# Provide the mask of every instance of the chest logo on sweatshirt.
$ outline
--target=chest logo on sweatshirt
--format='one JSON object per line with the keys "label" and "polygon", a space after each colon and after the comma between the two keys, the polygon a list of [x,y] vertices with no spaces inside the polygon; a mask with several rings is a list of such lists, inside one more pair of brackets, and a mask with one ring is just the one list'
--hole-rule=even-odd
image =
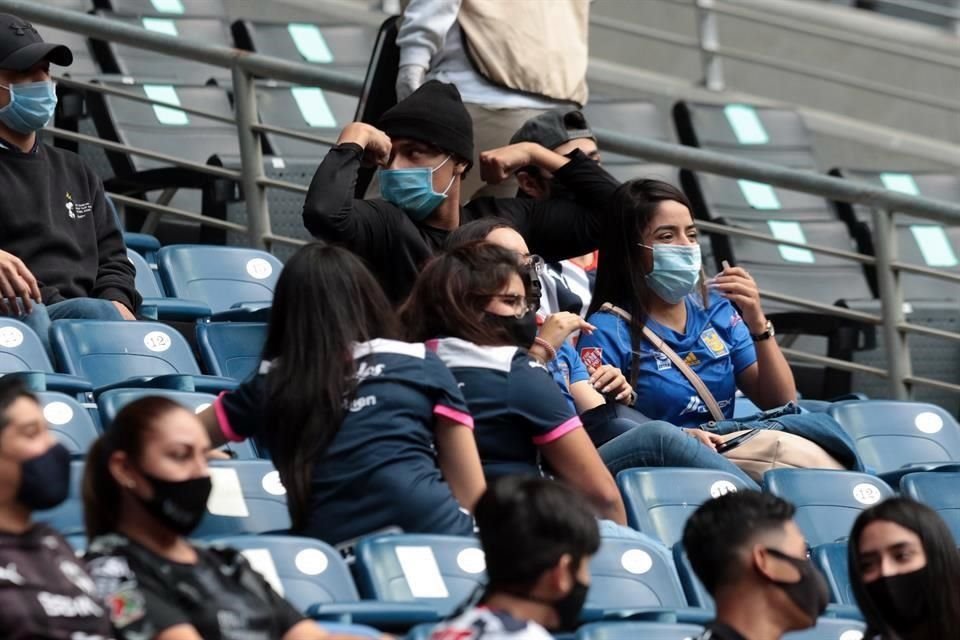
{"label": "chest logo on sweatshirt", "polygon": [[92,212],[92,204],[88,202],[76,202],[70,192],[66,192],[65,197],[65,207],[68,217],[71,219],[79,220],[84,218]]}

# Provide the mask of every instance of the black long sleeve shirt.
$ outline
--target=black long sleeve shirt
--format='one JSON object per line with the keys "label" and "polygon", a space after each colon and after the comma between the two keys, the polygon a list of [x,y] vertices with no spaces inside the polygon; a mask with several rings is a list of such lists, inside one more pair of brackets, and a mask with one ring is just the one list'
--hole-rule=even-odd
{"label": "black long sleeve shirt", "polygon": [[[304,205],[303,218],[306,228],[316,237],[345,247],[364,258],[392,301],[397,304],[406,299],[424,262],[445,244],[449,231],[414,222],[398,207],[382,199],[358,200],[353,195],[363,150],[358,144],[345,143],[331,149],[320,165],[311,183]],[[512,198],[478,198],[461,208],[461,225],[488,216],[502,217],[512,223],[524,237],[531,251],[552,262],[588,253],[596,248],[603,212],[619,183],[580,150],[569,153],[570,162],[553,174],[574,196],[574,200],[560,199],[541,201]]]}
{"label": "black long sleeve shirt", "polygon": [[100,298],[120,302],[135,311],[141,301],[134,284],[135,271],[128,259],[122,234],[115,217],[106,204],[102,182],[77,154],[40,143],[31,154],[0,146],[0,249],[17,256],[40,282],[43,303],[51,304],[78,297]]}

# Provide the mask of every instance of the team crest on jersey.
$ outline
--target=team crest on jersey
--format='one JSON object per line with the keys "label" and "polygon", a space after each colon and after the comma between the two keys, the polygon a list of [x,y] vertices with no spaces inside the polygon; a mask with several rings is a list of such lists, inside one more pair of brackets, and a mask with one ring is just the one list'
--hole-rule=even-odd
{"label": "team crest on jersey", "polygon": [[709,328],[700,334],[700,341],[705,345],[715,358],[723,357],[729,354],[729,349],[714,328]]}
{"label": "team crest on jersey", "polygon": [[116,628],[123,628],[133,623],[145,616],[145,602],[142,593],[135,588],[127,588],[110,594],[105,601],[110,608],[110,615],[111,621]]}
{"label": "team crest on jersey", "polygon": [[695,353],[691,351],[684,359],[684,361],[687,365],[691,367],[699,365],[701,361],[697,357]]}
{"label": "team crest on jersey", "polygon": [[580,357],[585,366],[589,368],[599,368],[602,364],[602,348],[598,347],[580,348]]}

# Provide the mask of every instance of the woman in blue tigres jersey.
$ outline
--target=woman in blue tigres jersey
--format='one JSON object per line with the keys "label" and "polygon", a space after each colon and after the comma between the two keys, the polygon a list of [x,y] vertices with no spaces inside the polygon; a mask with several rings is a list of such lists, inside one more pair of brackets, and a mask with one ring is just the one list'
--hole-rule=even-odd
{"label": "woman in blue tigres jersey", "polygon": [[469,512],[486,487],[472,431],[473,419],[449,369],[423,345],[400,341],[393,311],[381,287],[357,257],[344,249],[313,243],[299,250],[286,264],[276,288],[260,372],[234,392],[222,395],[202,417],[215,443],[252,437],[268,449],[286,488],[293,532],[337,544],[391,526],[409,532],[469,534],[474,530]]}
{"label": "woman in blue tigres jersey", "polygon": [[[757,284],[743,268],[726,266],[716,277],[706,281],[702,268],[699,241],[690,206],[684,195],[672,185],[656,180],[633,180],[621,186],[614,197],[603,231],[596,287],[588,319],[597,329],[590,335],[582,335],[578,345],[581,358],[588,364],[609,363],[619,368],[633,382],[638,398],[633,406],[648,417],[683,427],[706,447],[713,449],[720,438],[695,427],[712,419],[696,390],[666,355],[643,337],[641,330],[645,324],[701,377],[727,418],[732,417],[737,388],[762,408],[772,408],[796,400],[794,377],[773,336],[773,328],[762,311]],[[602,308],[606,302],[628,313],[629,321],[623,314]]]}

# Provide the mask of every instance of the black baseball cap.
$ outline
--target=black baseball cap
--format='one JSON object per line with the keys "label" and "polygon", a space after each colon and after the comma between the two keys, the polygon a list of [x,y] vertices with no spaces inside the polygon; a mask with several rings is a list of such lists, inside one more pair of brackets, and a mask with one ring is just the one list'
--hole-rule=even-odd
{"label": "black baseball cap", "polygon": [[526,121],[510,140],[510,144],[522,142],[533,142],[551,150],[571,140],[585,138],[596,139],[581,111],[557,109],[540,114]]}
{"label": "black baseball cap", "polygon": [[64,45],[44,42],[36,28],[28,22],[10,14],[0,14],[0,70],[17,71],[27,71],[38,63],[45,60],[61,66],[69,66],[73,61],[73,55],[70,49]]}

